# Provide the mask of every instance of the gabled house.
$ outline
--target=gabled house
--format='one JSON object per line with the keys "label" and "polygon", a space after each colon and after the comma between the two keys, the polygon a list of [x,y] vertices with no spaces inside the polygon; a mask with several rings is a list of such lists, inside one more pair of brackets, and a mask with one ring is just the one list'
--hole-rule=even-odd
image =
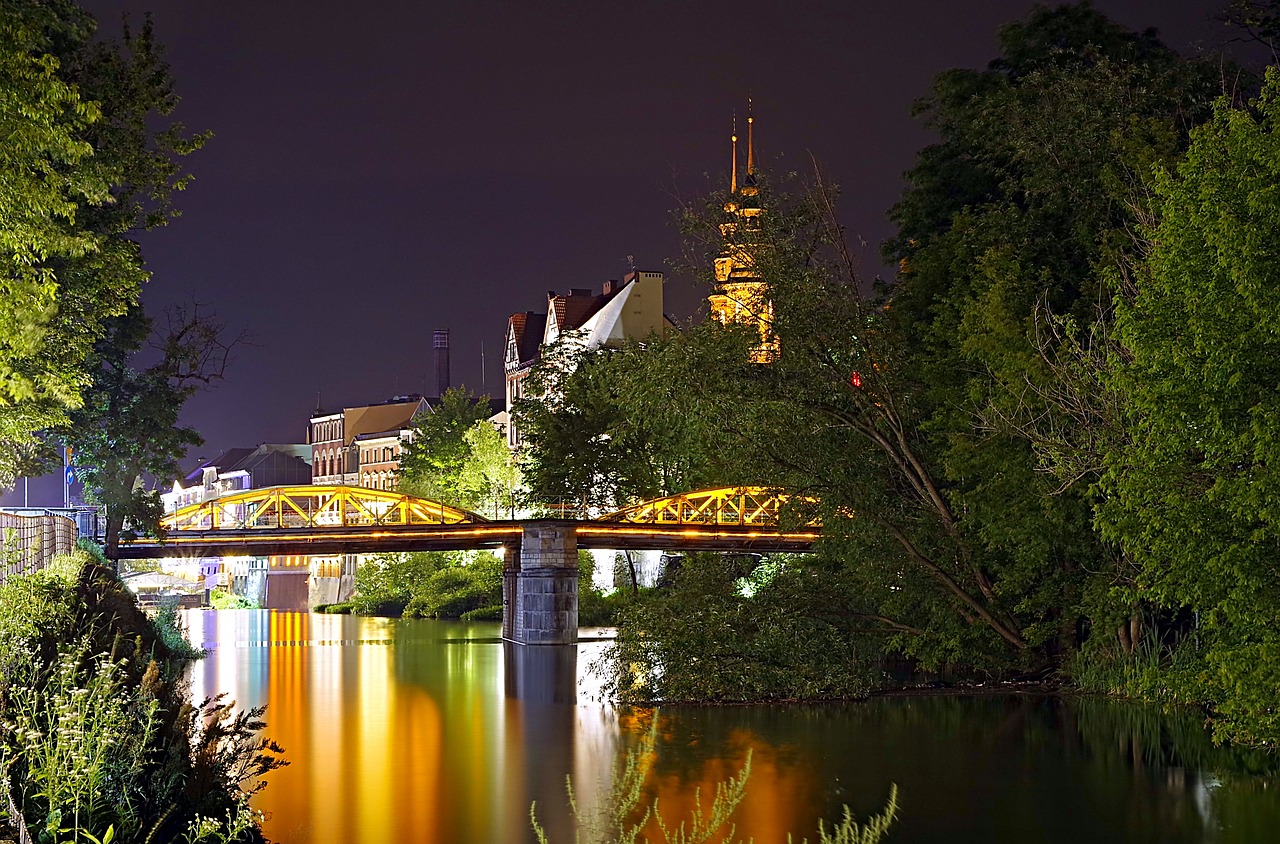
{"label": "gabled house", "polygon": [[663,276],[661,272],[632,271],[621,282],[607,281],[598,294],[588,289],[574,288],[564,295],[549,290],[546,313],[527,311],[509,317],[504,348],[504,362],[508,444],[513,450],[519,446],[520,436],[511,411],[516,401],[524,395],[524,381],[540,358],[543,347],[554,343],[569,335],[589,349],[620,345],[627,341],[674,330],[675,324],[663,312]]}

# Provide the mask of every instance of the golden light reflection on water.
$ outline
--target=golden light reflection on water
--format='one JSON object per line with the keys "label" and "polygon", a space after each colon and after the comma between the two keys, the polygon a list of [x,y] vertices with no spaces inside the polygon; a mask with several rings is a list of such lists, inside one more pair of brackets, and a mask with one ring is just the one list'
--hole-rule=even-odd
{"label": "golden light reflection on water", "polygon": [[[225,693],[243,708],[266,704],[267,735],[284,747],[289,766],[273,774],[254,804],[267,815],[266,834],[280,844],[516,842],[532,841],[528,807],[537,800],[540,819],[557,840],[572,839],[564,790],[565,774],[572,774],[582,805],[592,806],[609,788],[619,750],[638,741],[643,720],[623,719],[600,703],[599,680],[585,670],[603,645],[585,643],[576,648],[520,648],[500,643],[497,625],[467,625],[261,611],[227,611],[189,614],[193,637],[211,651],[192,671],[193,697]],[[687,814],[696,786],[713,795],[716,782],[736,772],[749,746],[755,748],[750,798],[739,814],[758,842],[783,841],[798,807],[812,803],[810,778],[782,769],[757,735],[738,730],[722,755],[702,763],[696,772],[655,769],[649,788],[671,816]]]}
{"label": "golden light reflection on water", "polygon": [[[592,806],[607,789],[621,751],[639,745],[651,713],[619,714],[599,703],[598,681],[586,672],[602,644],[562,648],[503,645],[497,625],[391,620],[264,611],[188,612],[191,637],[212,651],[191,669],[194,698],[226,693],[243,708],[266,704],[267,735],[284,747],[290,766],[274,773],[254,804],[268,815],[265,832],[277,844],[530,842],[529,807],[533,801],[552,841],[573,841],[563,786],[570,773],[583,806]],[[1120,720],[1121,709],[1079,710],[1074,705],[1022,698],[1005,700],[912,699],[823,708],[746,707],[669,709],[661,714],[657,758],[646,790],[673,822],[687,817],[699,789],[705,806],[752,752],[747,798],[735,815],[739,834],[760,844],[784,843],[788,832],[813,840],[817,818],[834,819],[846,801],[861,818],[881,809],[890,783],[899,784],[905,816],[891,840],[968,842],[1105,840],[1119,826],[1142,833],[1141,840],[1271,842],[1280,820],[1279,789],[1225,787],[1181,763],[1165,761],[1165,739],[1152,746],[1160,752],[1144,765],[1102,751],[1117,746],[1133,747],[1137,736],[1190,735],[1185,726],[1165,732],[1158,713]]]}

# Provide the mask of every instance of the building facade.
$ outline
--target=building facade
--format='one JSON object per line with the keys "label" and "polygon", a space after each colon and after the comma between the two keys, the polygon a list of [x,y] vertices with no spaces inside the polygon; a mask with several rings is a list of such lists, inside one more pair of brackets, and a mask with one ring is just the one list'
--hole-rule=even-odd
{"label": "building facade", "polygon": [[312,452],[313,484],[359,486],[376,489],[394,489],[403,449],[410,438],[415,421],[419,414],[431,412],[432,400],[419,395],[397,397],[379,404],[345,408],[341,411],[331,412],[320,409],[310,418],[309,441]]}
{"label": "building facade", "polygon": [[527,311],[509,316],[504,347],[504,363],[507,437],[509,448],[517,449],[522,441],[512,410],[517,401],[525,395],[526,381],[532,369],[541,358],[543,348],[570,337],[587,349],[618,346],[629,340],[638,340],[654,334],[662,335],[675,328],[674,322],[665,315],[663,296],[663,273],[651,271],[632,271],[620,282],[612,280],[605,282],[598,294],[589,289],[575,288],[564,294],[548,291],[546,312]]}

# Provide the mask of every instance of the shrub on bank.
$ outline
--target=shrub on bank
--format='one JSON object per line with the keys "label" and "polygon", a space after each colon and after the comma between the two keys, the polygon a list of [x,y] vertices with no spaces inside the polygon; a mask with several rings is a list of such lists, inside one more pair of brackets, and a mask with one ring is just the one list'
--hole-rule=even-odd
{"label": "shrub on bank", "polygon": [[881,681],[874,642],[868,641],[865,622],[849,609],[858,604],[850,586],[821,568],[821,560],[786,558],[756,564],[737,558],[714,554],[690,554],[666,587],[641,591],[635,600],[621,604],[617,639],[603,657],[614,693],[625,702],[748,701],[863,697]]}
{"label": "shrub on bank", "polygon": [[467,613],[501,604],[502,561],[490,552],[421,552],[417,553],[379,555],[363,563],[355,575],[356,595],[344,605],[353,613],[364,615],[447,618],[458,618]]}
{"label": "shrub on bank", "polygon": [[216,589],[210,592],[210,604],[217,610],[252,609],[261,609],[257,603],[243,596]]}
{"label": "shrub on bank", "polygon": [[215,699],[193,707],[183,675],[184,654],[138,607],[136,600],[110,569],[97,564],[83,549],[44,571],[12,579],[0,587],[0,671],[6,682],[0,693],[4,721],[0,736],[0,771],[20,816],[10,822],[25,826],[36,840],[154,842],[213,840],[246,842],[263,840],[247,799],[262,785],[261,776],[282,764],[279,747],[259,737],[261,709],[234,714],[231,705]]}

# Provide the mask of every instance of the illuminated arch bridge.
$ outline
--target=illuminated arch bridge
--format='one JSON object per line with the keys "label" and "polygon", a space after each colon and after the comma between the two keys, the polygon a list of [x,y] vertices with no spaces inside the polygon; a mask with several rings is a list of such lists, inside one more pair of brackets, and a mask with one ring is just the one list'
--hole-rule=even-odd
{"label": "illuminated arch bridge", "polygon": [[540,519],[497,521],[442,503],[394,492],[342,486],[302,485],[251,490],[191,505],[164,517],[161,523],[167,534],[163,540],[145,539],[120,544],[121,558],[233,555],[251,556],[358,553],[509,547],[520,543],[528,525],[555,523],[574,532],[578,548],[712,550],[809,550],[821,531],[816,520],[783,530],[783,511],[802,500],[761,487],[734,487],[692,492],[644,502],[592,520]]}
{"label": "illuminated arch bridge", "polygon": [[738,487],[699,491],[648,501],[593,520],[549,519],[494,521],[442,503],[391,492],[339,486],[298,486],[257,489],[186,507],[164,518],[165,538],[120,543],[119,557],[331,555],[408,551],[504,548],[502,637],[521,644],[568,644],[577,641],[578,549],[810,551],[822,528],[814,520],[792,527],[797,520],[789,511],[814,503],[758,487]]}
{"label": "illuminated arch bridge", "polygon": [[434,501],[386,491],[344,486],[307,485],[272,487],[243,492],[187,506],[164,517],[160,522],[165,531],[192,531],[262,529],[317,529],[386,526],[477,524],[488,521],[479,515]]}

